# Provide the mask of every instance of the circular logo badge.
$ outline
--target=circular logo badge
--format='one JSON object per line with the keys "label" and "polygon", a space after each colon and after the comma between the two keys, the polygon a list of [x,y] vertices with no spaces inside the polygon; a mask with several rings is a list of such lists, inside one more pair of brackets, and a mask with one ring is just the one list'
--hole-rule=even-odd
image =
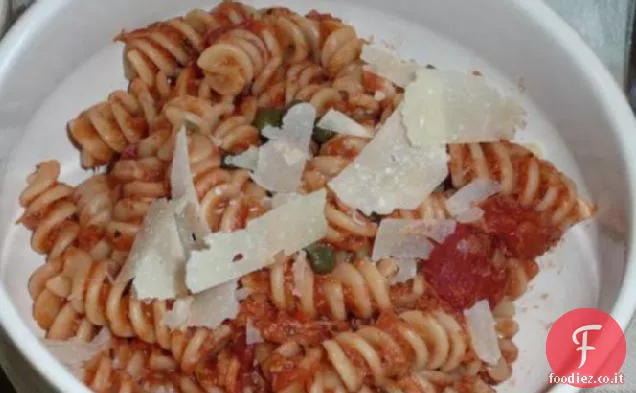
{"label": "circular logo badge", "polygon": [[547,337],[546,352],[548,360],[553,372],[550,376],[550,383],[566,383],[575,387],[588,388],[615,383],[626,356],[626,342],[624,334],[617,322],[609,315],[599,310],[590,308],[583,308],[570,311],[558,319],[552,326]]}

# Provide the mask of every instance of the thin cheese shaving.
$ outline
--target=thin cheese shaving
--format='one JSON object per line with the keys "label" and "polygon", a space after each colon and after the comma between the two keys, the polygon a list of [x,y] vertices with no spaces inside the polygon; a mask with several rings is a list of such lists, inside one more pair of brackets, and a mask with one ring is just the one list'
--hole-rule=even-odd
{"label": "thin cheese shaving", "polygon": [[411,147],[405,136],[399,107],[379,130],[375,137],[361,152],[355,160],[327,184],[344,203],[369,215],[373,213],[387,214],[396,209],[415,209],[448,175],[446,147],[441,145],[422,147]]}
{"label": "thin cheese shaving", "polygon": [[387,48],[383,48],[376,45],[364,45],[360,57],[364,61],[370,65],[375,73],[383,77],[401,87],[405,87],[414,79],[416,71],[421,67],[413,61],[405,61],[399,58],[397,54]]}
{"label": "thin cheese shaving", "polygon": [[436,241],[438,243],[443,243],[446,237],[455,232],[456,228],[456,222],[453,220],[448,220],[444,219],[440,220],[426,219],[420,220],[412,220],[412,224],[408,226],[404,229],[404,233],[419,234]]}
{"label": "thin cheese shaving", "polygon": [[272,208],[276,208],[296,199],[301,196],[301,194],[295,193],[281,193],[279,192],[274,195],[271,200],[271,206]]}
{"label": "thin cheese shaving", "polygon": [[188,141],[185,128],[183,125],[176,135],[171,172],[171,181],[172,203],[174,207],[179,235],[184,245],[186,252],[197,245],[196,240],[201,239],[210,232],[209,228],[201,211],[193,181],[193,177],[191,169],[188,148]]}
{"label": "thin cheese shaving", "polygon": [[443,143],[467,143],[495,141],[512,138],[516,127],[524,127],[523,110],[512,98],[501,96],[497,90],[489,86],[484,77],[453,71],[443,71],[420,69],[414,82],[406,87],[402,112],[409,139],[414,146],[433,145]]}
{"label": "thin cheese shaving", "polygon": [[384,257],[405,258],[420,258],[427,259],[435,245],[423,234],[410,230],[418,220],[386,218],[382,220],[377,230],[375,242],[372,254],[372,260],[377,261]]}
{"label": "thin cheese shaving", "polygon": [[260,269],[272,263],[274,256],[279,253],[290,255],[319,240],[326,235],[328,227],[324,214],[326,199],[326,191],[322,189],[302,196],[266,213],[262,216],[249,222],[245,230],[229,233],[212,233],[205,238],[208,249],[193,252],[188,262],[186,280],[188,288],[195,293],[214,287],[222,283],[239,278],[244,275]]}
{"label": "thin cheese shaving", "polygon": [[257,164],[252,177],[255,182],[268,190],[276,192],[295,192],[299,187],[301,183],[302,172],[309,157],[309,148],[316,112],[312,105],[304,103],[296,105],[289,109],[283,120],[282,128],[268,126],[263,129],[263,135],[271,139],[259,149]]}
{"label": "thin cheese shaving", "polygon": [[187,289],[184,284],[186,253],[180,237],[175,218],[173,206],[166,199],[158,199],[153,201],[144,219],[142,227],[137,234],[127,260],[115,282],[119,284],[133,280],[133,287],[139,300],[152,299],[162,300],[175,298],[187,294]]}
{"label": "thin cheese shaving", "polygon": [[41,341],[47,349],[75,376],[82,380],[84,376],[84,364],[96,355],[107,348],[110,343],[111,335],[108,328],[102,328],[97,336],[95,336],[91,342],[83,342],[76,338],[66,341],[60,341],[44,339]]}
{"label": "thin cheese shaving", "polygon": [[178,299],[173,302],[172,309],[164,313],[163,318],[161,322],[170,328],[178,328],[187,326],[189,322],[191,308],[194,301],[194,296],[188,296]]}
{"label": "thin cheese shaving", "polygon": [[501,190],[501,186],[497,183],[489,179],[476,179],[460,189],[444,202],[447,212],[458,221],[463,223],[477,221],[483,216],[483,211],[476,206]]}
{"label": "thin cheese shaving", "polygon": [[475,303],[470,309],[464,310],[464,314],[467,324],[472,347],[478,357],[485,362],[493,366],[497,364],[501,358],[501,354],[495,329],[495,322],[493,317],[487,300],[482,300]]}
{"label": "thin cheese shaving", "polygon": [[241,153],[233,156],[231,155],[225,157],[225,163],[236,167],[246,169],[251,171],[255,171],[257,167],[259,155],[259,150],[256,146],[252,146],[248,148],[248,149]]}
{"label": "thin cheese shaving", "polygon": [[415,258],[394,258],[398,265],[398,269],[397,274],[392,278],[392,284],[401,283],[405,282],[415,277],[417,273],[418,264],[418,260]]}
{"label": "thin cheese shaving", "polygon": [[317,126],[321,128],[345,135],[364,138],[372,138],[373,134],[365,127],[346,115],[334,109],[331,109],[318,121]]}
{"label": "thin cheese shaving", "polygon": [[217,328],[224,320],[235,318],[238,313],[240,304],[236,293],[237,281],[232,280],[191,296],[175,300],[172,310],[165,313],[164,318],[162,322],[171,328],[196,327],[200,327]]}

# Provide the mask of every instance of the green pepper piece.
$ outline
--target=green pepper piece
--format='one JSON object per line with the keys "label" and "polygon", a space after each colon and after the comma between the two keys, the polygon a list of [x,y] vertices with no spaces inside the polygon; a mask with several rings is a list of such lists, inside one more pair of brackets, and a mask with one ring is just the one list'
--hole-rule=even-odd
{"label": "green pepper piece", "polygon": [[325,129],[317,126],[315,126],[313,130],[313,134],[312,136],[313,140],[319,144],[322,144],[327,142],[332,138],[334,137],[336,133],[330,130]]}
{"label": "green pepper piece", "polygon": [[278,127],[282,126],[282,119],[285,111],[281,109],[271,108],[261,108],[257,113],[252,124],[261,131],[268,125]]}
{"label": "green pepper piece", "polygon": [[335,259],[332,247],[331,246],[323,244],[316,243],[309,246],[305,249],[310,263],[310,266],[314,273],[321,275],[329,274],[336,266]]}

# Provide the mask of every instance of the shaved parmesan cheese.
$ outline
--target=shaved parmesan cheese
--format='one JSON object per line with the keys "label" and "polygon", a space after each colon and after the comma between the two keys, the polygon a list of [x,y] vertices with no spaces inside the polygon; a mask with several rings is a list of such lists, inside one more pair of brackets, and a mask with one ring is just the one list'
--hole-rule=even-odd
{"label": "shaved parmesan cheese", "polygon": [[425,147],[411,147],[405,136],[398,108],[379,130],[375,137],[361,152],[352,163],[327,184],[344,203],[369,215],[373,213],[387,214],[396,209],[415,209],[445,179],[448,173],[447,162],[448,158],[444,145],[433,145]]}
{"label": "shaved parmesan cheese", "polygon": [[281,251],[286,255],[290,255],[321,239],[326,235],[328,226],[324,213],[326,201],[326,189],[321,189],[312,193],[301,196],[281,206],[266,213],[257,219],[250,221],[247,226],[247,231],[255,237],[261,238],[269,256],[273,256]]}
{"label": "shaved parmesan cheese", "polygon": [[108,328],[102,328],[97,336],[89,343],[83,342],[76,338],[68,341],[60,341],[44,339],[41,341],[47,349],[75,376],[81,380],[84,378],[84,364],[102,351],[108,348],[111,339],[111,335]]}
{"label": "shaved parmesan cheese", "polygon": [[433,243],[430,242],[426,236],[416,231],[413,232],[409,230],[417,220],[397,219],[392,219],[388,218],[382,220],[377,231],[374,247],[372,253],[372,259],[376,261],[384,257],[405,258],[420,258],[427,259],[434,247]]}
{"label": "shaved parmesan cheese", "polygon": [[331,109],[318,121],[317,126],[321,128],[345,135],[366,138],[372,138],[373,136],[369,130],[365,127],[346,115],[334,109]]}
{"label": "shaved parmesan cheese", "polygon": [[283,124],[281,128],[268,125],[264,128],[262,132],[264,136],[271,140],[284,140],[290,142],[301,150],[308,151],[316,116],[316,110],[310,103],[300,103],[293,106],[288,110],[283,119]]}
{"label": "shaved parmesan cheese", "polygon": [[402,112],[409,139],[413,145],[420,146],[444,143],[467,143],[495,141],[512,138],[515,127],[524,127],[523,110],[512,98],[501,96],[496,89],[488,86],[484,77],[453,71],[443,71],[420,69],[414,82],[406,87]]}
{"label": "shaved parmesan cheese", "polygon": [[454,233],[456,228],[456,222],[453,220],[448,220],[444,219],[440,220],[425,219],[421,220],[409,220],[413,223],[404,229],[405,233],[412,233],[420,234],[434,240],[438,243],[443,243],[447,236]]}
{"label": "shaved parmesan cheese", "polygon": [[274,195],[271,200],[271,206],[272,208],[276,208],[281,206],[298,198],[301,197],[301,194],[295,193],[281,193],[279,192]]}
{"label": "shaved parmesan cheese", "polygon": [[479,220],[483,215],[483,211],[476,206],[501,190],[500,185],[489,179],[476,179],[459,190],[445,201],[445,207],[449,214],[457,219],[457,221],[465,223]]}
{"label": "shaved parmesan cheese", "polygon": [[134,288],[137,296],[140,300],[149,299],[171,299],[188,293],[184,283],[186,252],[180,238],[174,214],[173,206],[164,199],[156,199],[151,205],[140,230],[137,234],[126,263],[116,280],[118,284],[125,283],[132,279]]}
{"label": "shaved parmesan cheese", "polygon": [[172,202],[176,219],[179,235],[187,252],[196,245],[196,240],[201,239],[209,232],[209,228],[201,212],[193,180],[190,164],[188,148],[188,142],[185,127],[183,127],[176,133],[171,173],[171,182]]}
{"label": "shaved parmesan cheese", "polygon": [[163,323],[172,328],[195,327],[200,327],[217,328],[224,320],[235,318],[238,313],[240,304],[236,294],[237,280],[232,280],[194,295],[179,299],[174,302],[173,308],[164,315]]}
{"label": "shaved parmesan cheese", "polygon": [[175,139],[173,158],[171,172],[171,179],[172,199],[178,199],[183,198],[188,200],[188,202],[197,203],[196,193],[194,185],[192,181],[192,174],[190,166],[187,136],[184,126],[177,132]]}
{"label": "shaved parmesan cheese", "polygon": [[193,296],[188,296],[176,300],[173,302],[172,309],[164,313],[162,323],[171,328],[178,328],[187,326],[189,321],[190,316],[190,312],[194,298]]}
{"label": "shaved parmesan cheese", "polygon": [[204,240],[208,248],[200,251],[193,251],[187,264],[186,283],[188,287],[193,293],[197,293],[231,280],[238,279],[243,274],[240,268],[244,271],[249,272],[257,270],[261,267],[261,256],[263,255],[261,239],[250,234],[245,230],[228,233],[213,233],[207,236]]}
{"label": "shaved parmesan cheese", "polygon": [[243,152],[237,155],[232,156],[232,155],[225,157],[225,163],[236,167],[245,169],[253,171],[256,170],[258,161],[259,154],[259,150],[256,146],[252,146]]}
{"label": "shaved parmesan cheese", "polygon": [[415,277],[417,273],[418,265],[418,260],[415,258],[395,258],[398,265],[398,269],[397,273],[392,280],[392,284],[405,282]]}
{"label": "shaved parmesan cheese", "polygon": [[193,252],[187,264],[186,282],[189,289],[196,293],[260,269],[272,263],[274,256],[279,253],[290,255],[319,240],[326,235],[328,227],[324,214],[326,199],[326,190],[321,190],[302,196],[266,213],[262,216],[249,222],[245,230],[229,233],[213,233],[204,238],[209,249]]}
{"label": "shaved parmesan cheese", "polygon": [[248,319],[245,327],[246,333],[246,345],[251,345],[260,343],[265,342],[261,333],[252,323],[251,319]]}
{"label": "shaved parmesan cheese", "polygon": [[375,45],[364,45],[360,57],[364,61],[370,65],[375,73],[383,77],[401,87],[406,87],[415,77],[415,73],[420,67],[416,62],[401,60],[396,53],[388,49]]}
{"label": "shaved parmesan cheese", "polygon": [[475,303],[470,309],[464,310],[464,314],[467,324],[472,347],[478,357],[485,362],[493,366],[497,364],[501,357],[501,352],[498,343],[497,334],[495,330],[495,322],[489,307],[488,300],[483,300]]}
{"label": "shaved parmesan cheese", "polygon": [[295,192],[300,185],[302,173],[309,156],[309,148],[316,112],[312,105],[304,103],[293,106],[284,117],[282,128],[268,126],[263,129],[263,135],[271,139],[259,149],[256,168],[252,176],[254,181],[270,191],[283,192]]}

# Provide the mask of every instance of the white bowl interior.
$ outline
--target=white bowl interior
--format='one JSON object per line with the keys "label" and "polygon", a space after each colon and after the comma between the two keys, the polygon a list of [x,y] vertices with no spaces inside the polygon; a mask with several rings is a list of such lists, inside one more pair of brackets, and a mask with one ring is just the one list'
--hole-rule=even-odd
{"label": "white bowl interior", "polygon": [[[500,387],[500,391],[535,392],[544,389],[550,369],[545,356],[545,340],[550,324],[566,311],[579,307],[596,307],[611,312],[623,285],[626,256],[625,246],[632,215],[631,195],[634,185],[628,173],[623,146],[625,137],[617,135],[617,119],[601,99],[598,85],[590,80],[590,71],[602,80],[609,80],[597,66],[591,71],[563,47],[571,30],[558,24],[552,12],[540,5],[523,6],[514,1],[482,0],[476,3],[457,0],[416,2],[404,0],[326,1],[278,0],[278,4],[303,12],[313,8],[334,14],[353,24],[361,36],[373,36],[377,42],[384,41],[396,47],[402,56],[444,69],[480,70],[506,93],[518,97],[528,114],[528,127],[517,138],[523,142],[539,142],[547,159],[575,180],[581,192],[599,204],[598,219],[572,229],[555,250],[541,259],[542,272],[517,307],[522,332],[515,339],[521,350],[512,381]],[[122,66],[122,46],[110,43],[112,38],[121,28],[132,28],[197,7],[211,8],[214,4],[199,0],[135,0],[90,1],[68,0],[59,2],[43,0],[4,45],[6,56],[0,64],[0,155],[12,153],[3,172],[5,181],[0,189],[0,236],[2,240],[0,272],[0,320],[32,362],[41,359],[36,366],[53,372],[59,369],[34,338],[40,333],[31,318],[31,304],[26,285],[31,272],[44,260],[29,249],[29,232],[13,224],[21,212],[16,199],[35,163],[46,159],[56,159],[63,163],[62,180],[74,184],[91,174],[81,171],[78,153],[66,138],[65,123],[84,108],[101,100],[112,90],[126,87]],[[546,17],[564,31],[563,41],[554,40],[537,21]],[[65,372],[51,377],[64,392],[79,388]],[[624,305],[617,318],[623,325],[629,317]],[[271,5],[270,1],[248,1],[256,7]],[[625,124],[633,126],[631,118],[625,117]],[[591,56],[583,47],[581,56]]]}

